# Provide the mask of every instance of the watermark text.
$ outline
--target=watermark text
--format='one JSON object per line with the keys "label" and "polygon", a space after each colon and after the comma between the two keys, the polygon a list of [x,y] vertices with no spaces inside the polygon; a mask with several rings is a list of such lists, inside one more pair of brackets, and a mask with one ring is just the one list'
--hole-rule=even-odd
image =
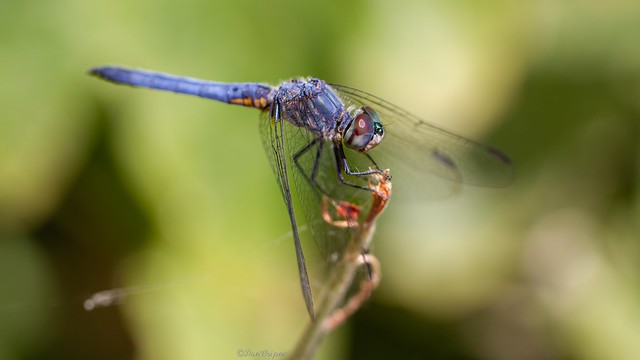
{"label": "watermark text", "polygon": [[267,349],[263,349],[257,350],[245,348],[237,349],[237,357],[242,358],[253,358],[274,359],[283,358],[287,356],[287,352],[272,351]]}

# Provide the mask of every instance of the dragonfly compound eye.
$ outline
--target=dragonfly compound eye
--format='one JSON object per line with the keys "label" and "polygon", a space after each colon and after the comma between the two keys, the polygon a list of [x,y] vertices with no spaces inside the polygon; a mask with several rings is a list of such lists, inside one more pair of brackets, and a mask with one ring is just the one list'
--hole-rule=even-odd
{"label": "dragonfly compound eye", "polygon": [[371,107],[363,107],[358,110],[356,117],[345,131],[344,136],[344,142],[347,147],[358,151],[367,152],[378,144],[382,139],[384,135],[384,131],[378,114]]}

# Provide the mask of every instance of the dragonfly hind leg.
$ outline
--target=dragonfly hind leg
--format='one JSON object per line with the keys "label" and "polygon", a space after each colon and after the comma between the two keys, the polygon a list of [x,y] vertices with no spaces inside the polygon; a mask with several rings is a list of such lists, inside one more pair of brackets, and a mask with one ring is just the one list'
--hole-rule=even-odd
{"label": "dragonfly hind leg", "polygon": [[[322,154],[323,146],[323,142],[321,138],[316,138],[300,149],[297,153],[293,155],[293,161],[295,165],[298,170],[314,189],[316,189],[323,195],[331,198],[327,191],[326,191],[320,186],[316,180],[320,163],[320,159]],[[311,170],[311,174],[307,174],[307,173],[303,168],[299,161],[301,157],[313,148],[315,145],[316,149],[316,153],[314,159],[313,167]]]}

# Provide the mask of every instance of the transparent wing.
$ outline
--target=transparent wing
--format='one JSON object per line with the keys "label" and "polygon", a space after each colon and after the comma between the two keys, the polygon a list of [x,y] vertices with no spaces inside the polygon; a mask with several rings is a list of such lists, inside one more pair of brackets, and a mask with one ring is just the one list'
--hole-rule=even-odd
{"label": "transparent wing", "polygon": [[394,183],[394,194],[414,195],[424,195],[432,197],[445,196],[460,189],[460,183],[489,187],[502,187],[507,185],[513,180],[513,170],[510,159],[496,148],[476,142],[437,127],[378,97],[351,87],[335,84],[331,84],[348,107],[353,110],[365,105],[369,106],[379,113],[385,130],[385,137],[379,145],[370,151],[370,155],[376,160],[381,168],[390,168]]}
{"label": "transparent wing", "polygon": [[284,121],[273,118],[269,111],[263,111],[260,123],[260,130],[267,155],[270,161],[283,197],[291,222],[299,274],[303,295],[308,312],[313,321],[315,314],[313,300],[306,264],[300,240],[297,222],[294,211],[289,176],[290,165],[287,150],[286,138],[284,134]]}
{"label": "transparent wing", "polygon": [[[285,167],[293,185],[289,192],[295,194],[309,229],[322,255],[327,262],[332,263],[337,260],[353,235],[355,228],[343,225],[349,218],[358,221],[358,217],[371,202],[372,197],[370,192],[342,184],[337,180],[337,171],[332,143],[315,135],[303,128],[294,126],[285,120],[274,124],[269,118],[268,111],[263,113],[260,126],[265,148],[275,172],[281,189],[286,189],[288,181],[285,175]],[[365,186],[367,180],[349,176],[347,180]],[[366,161],[366,156],[355,152],[353,160]],[[284,142],[284,146],[277,145],[279,138]],[[356,207],[338,206],[340,204],[350,204]],[[359,212],[356,208],[364,209]]]}

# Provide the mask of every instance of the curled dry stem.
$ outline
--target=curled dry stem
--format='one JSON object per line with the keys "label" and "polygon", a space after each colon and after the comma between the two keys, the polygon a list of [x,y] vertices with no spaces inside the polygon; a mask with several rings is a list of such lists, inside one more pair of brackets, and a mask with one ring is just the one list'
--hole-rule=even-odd
{"label": "curled dry stem", "polygon": [[[387,169],[383,174],[373,174],[369,182],[373,200],[364,219],[356,223],[356,217],[350,214],[359,213],[360,208],[353,204],[323,199],[323,217],[328,223],[338,227],[348,227],[356,229],[354,234],[339,262],[332,270],[324,294],[320,300],[316,320],[308,326],[289,359],[311,359],[319,347],[325,336],[342,324],[359,309],[377,287],[381,278],[381,269],[380,264],[374,256],[364,252],[371,244],[377,220],[387,206],[391,193],[391,184]],[[361,281],[359,290],[344,303],[345,296],[351,287],[357,271],[361,266],[366,266],[369,270],[370,277]],[[333,212],[343,220],[335,220],[329,212],[330,203],[333,207]]]}

